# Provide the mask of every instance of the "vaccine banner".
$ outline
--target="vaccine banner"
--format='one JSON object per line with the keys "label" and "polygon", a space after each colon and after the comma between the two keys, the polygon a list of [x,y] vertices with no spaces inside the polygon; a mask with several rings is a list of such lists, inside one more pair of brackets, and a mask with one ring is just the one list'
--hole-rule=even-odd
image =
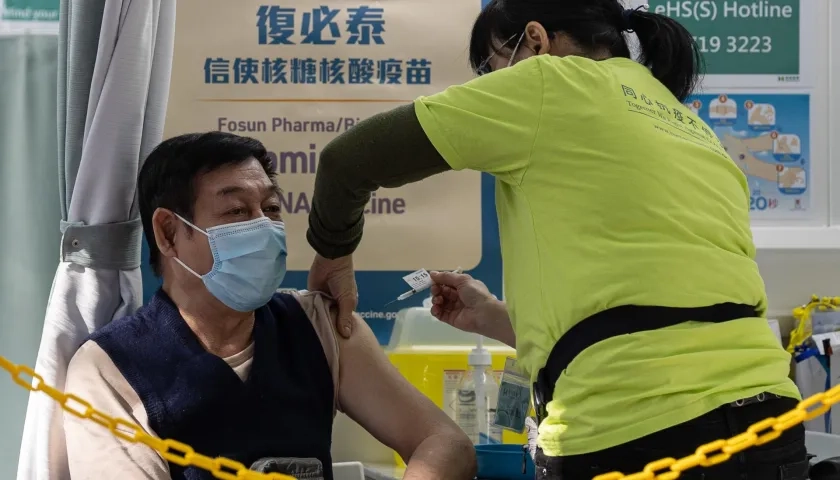
{"label": "vaccine banner", "polygon": [[[319,153],[328,142],[368,117],[473,78],[466,59],[470,28],[481,7],[480,1],[470,2],[393,0],[367,3],[363,0],[264,2],[257,0],[230,1],[221,0],[189,1],[178,3],[174,60],[165,132],[166,138],[184,133],[215,130],[255,137],[265,144],[277,169],[288,238],[290,274],[282,287],[306,288],[306,276],[314,255],[305,238]],[[407,301],[384,305],[409,289],[401,277],[422,268],[429,270],[464,268],[490,283],[498,296],[501,283],[498,237],[493,208],[492,182],[475,171],[448,172],[415,184],[375,192],[366,208],[366,227],[362,243],[354,256],[360,295],[359,313],[373,326],[382,344],[387,342],[397,311],[421,303],[424,293]]]}
{"label": "vaccine banner", "polygon": [[42,34],[57,34],[58,30],[59,10],[59,0],[0,0],[0,35],[33,33]]}

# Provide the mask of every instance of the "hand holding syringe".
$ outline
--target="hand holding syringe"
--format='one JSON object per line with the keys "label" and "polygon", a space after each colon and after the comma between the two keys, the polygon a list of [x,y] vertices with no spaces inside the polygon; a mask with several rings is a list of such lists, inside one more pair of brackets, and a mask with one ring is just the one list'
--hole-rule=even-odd
{"label": "hand holding syringe", "polygon": [[[403,278],[412,288],[408,291],[400,295],[395,299],[385,304],[385,306],[407,299],[419,292],[423,291],[431,287],[433,283],[429,274],[424,268],[417,271],[403,277]],[[463,271],[461,267],[458,267],[453,273],[459,274]]]}

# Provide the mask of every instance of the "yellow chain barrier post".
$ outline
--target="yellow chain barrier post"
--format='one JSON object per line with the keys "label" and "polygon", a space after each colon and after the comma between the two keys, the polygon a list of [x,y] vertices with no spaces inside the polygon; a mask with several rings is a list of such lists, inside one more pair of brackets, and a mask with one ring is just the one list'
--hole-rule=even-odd
{"label": "yellow chain barrier post", "polygon": [[[43,378],[30,367],[13,363],[0,355],[0,368],[9,372],[13,382],[32,392],[43,392],[57,402],[67,412],[81,419],[88,419],[106,428],[115,436],[127,442],[144,444],[156,451],[167,461],[183,466],[194,466],[210,472],[217,478],[225,480],[295,480],[294,477],[277,473],[266,474],[251,470],[241,463],[224,457],[211,458],[197,453],[190,446],[172,439],[160,439],[149,435],[138,425],[123,419],[112,417],[94,408],[90,403],[75,395],[65,393],[43,382]],[[29,381],[22,375],[29,376]]]}
{"label": "yellow chain barrier post", "polygon": [[793,309],[793,316],[796,321],[796,327],[791,331],[789,343],[787,349],[788,353],[794,353],[795,347],[805,342],[812,335],[811,315],[814,310],[822,311],[837,310],[840,306],[840,297],[820,297],[816,295],[812,295],[810,301],[806,304]]}

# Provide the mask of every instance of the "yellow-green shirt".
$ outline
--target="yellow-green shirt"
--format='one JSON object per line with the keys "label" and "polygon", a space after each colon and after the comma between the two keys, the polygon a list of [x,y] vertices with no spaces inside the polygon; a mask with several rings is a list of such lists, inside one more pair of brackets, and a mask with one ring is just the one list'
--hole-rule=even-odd
{"label": "yellow-green shirt", "polygon": [[[494,175],[504,271],[505,299],[516,331],[518,361],[533,378],[544,363],[555,342],[578,321],[611,307],[631,305],[694,307],[730,302],[757,306],[763,316],[766,309],[765,289],[756,263],[749,221],[747,180],[708,126],[681,103],[642,65],[621,57],[604,61],[541,55],[414,102],[416,114],[430,141],[453,169],[477,169]],[[798,399],[799,393],[788,376],[790,359],[762,317],[715,324],[691,322],[664,329],[611,338],[590,347],[576,357],[558,381],[538,440],[549,456],[582,454],[612,447],[695,418],[726,403],[766,391]]]}

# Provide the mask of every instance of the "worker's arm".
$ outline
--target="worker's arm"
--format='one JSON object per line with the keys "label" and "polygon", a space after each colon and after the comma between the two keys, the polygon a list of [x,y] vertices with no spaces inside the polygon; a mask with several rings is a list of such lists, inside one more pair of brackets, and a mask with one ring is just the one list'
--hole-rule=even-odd
{"label": "worker's arm", "polygon": [[[122,480],[170,480],[168,465],[156,452],[143,444],[126,442],[113,435],[109,430],[90,420],[83,420],[64,412],[64,430],[70,475],[73,480],[94,480],[118,478]],[[65,390],[93,404],[97,409],[111,416],[124,419],[137,424],[149,434],[155,436],[149,427],[147,414],[139,397],[122,375],[106,353],[94,341],[88,341],[78,351],[69,364]]]}
{"label": "worker's arm", "polygon": [[446,161],[440,156],[423,131],[415,115],[413,105],[405,105],[365,120],[327,144],[320,155],[309,221],[308,241],[318,253],[327,258],[336,258],[352,253],[361,241],[363,223],[363,211],[372,193],[381,187],[392,188],[414,182],[451,169]]}
{"label": "worker's arm", "polygon": [[354,335],[349,339],[339,339],[340,358],[339,377],[339,408],[385,445],[395,450],[408,463],[404,480],[472,480],[476,471],[475,450],[467,437],[448,416],[415,388],[391,365],[370,329],[364,321],[355,315]]}
{"label": "worker's arm", "polygon": [[453,86],[438,94],[417,99],[414,103],[366,119],[330,142],[320,154],[307,236],[309,243],[322,257],[333,259],[352,254],[361,240],[364,221],[363,212],[371,193],[382,187],[395,188],[452,169],[471,169],[491,173],[505,181],[518,182],[527,167],[538,129],[543,97],[542,73],[538,61],[528,60],[461,85]]}

